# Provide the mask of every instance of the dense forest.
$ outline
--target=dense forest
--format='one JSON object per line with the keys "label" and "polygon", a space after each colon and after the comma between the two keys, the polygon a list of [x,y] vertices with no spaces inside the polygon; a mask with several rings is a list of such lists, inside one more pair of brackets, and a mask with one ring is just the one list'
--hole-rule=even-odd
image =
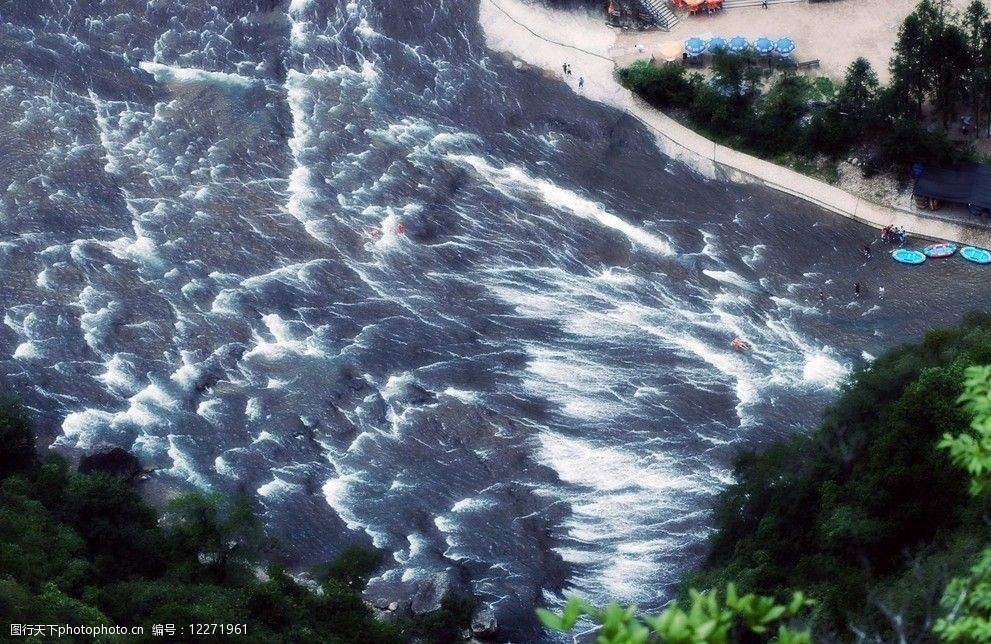
{"label": "dense forest", "polygon": [[[443,643],[461,641],[473,608],[471,601],[448,598],[441,609],[418,617],[403,617],[388,623],[376,619],[359,595],[369,576],[380,566],[380,552],[352,547],[302,580],[275,565],[266,565],[263,553],[276,546],[265,534],[247,499],[196,492],[175,497],[161,517],[124,479],[103,473],[77,473],[58,455],[39,460],[28,414],[15,400],[0,398],[0,639],[12,634],[11,625],[143,626],[144,636],[104,637],[100,641],[225,641],[269,643],[378,643],[415,641]],[[190,624],[233,624],[235,632],[216,631],[207,637],[193,638]],[[14,641],[47,642],[56,638],[26,631]],[[58,638],[60,642],[93,642],[93,636],[83,634]],[[171,632],[152,634],[155,625],[175,627]]]}

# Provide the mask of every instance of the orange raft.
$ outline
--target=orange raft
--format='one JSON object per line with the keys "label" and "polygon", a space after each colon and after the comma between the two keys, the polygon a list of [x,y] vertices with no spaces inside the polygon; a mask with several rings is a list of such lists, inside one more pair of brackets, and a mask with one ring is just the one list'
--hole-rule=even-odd
{"label": "orange raft", "polygon": [[735,338],[731,343],[731,347],[735,350],[741,351],[749,348],[746,342],[740,338]]}

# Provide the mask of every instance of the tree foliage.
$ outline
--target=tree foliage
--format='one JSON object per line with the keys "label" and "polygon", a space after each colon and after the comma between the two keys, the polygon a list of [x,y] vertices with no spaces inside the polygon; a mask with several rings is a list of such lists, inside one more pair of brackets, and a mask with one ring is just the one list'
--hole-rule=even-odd
{"label": "tree foliage", "polygon": [[948,453],[936,448],[944,434],[958,435],[970,425],[969,413],[956,403],[969,365],[991,362],[991,315],[971,315],[958,327],[930,332],[920,345],[895,348],[854,372],[816,430],[780,441],[759,452],[741,453],[735,468],[735,482],[720,495],[714,517],[717,529],[710,543],[710,552],[701,570],[686,580],[686,585],[711,589],[732,580],[745,590],[772,596],[799,587],[817,601],[811,624],[814,634],[843,642],[859,631],[882,641],[924,639],[933,623],[937,599],[953,573],[963,570],[989,536],[982,514],[983,504],[967,493],[968,478],[952,464]]}
{"label": "tree foliage", "polygon": [[[991,478],[991,366],[971,366],[966,371],[965,387],[959,401],[972,416],[970,427],[959,434],[946,433],[938,446],[949,452],[954,463],[970,475],[970,493],[976,497],[986,496]],[[991,641],[991,548],[986,548],[966,575],[955,577],[948,585],[940,603],[947,613],[936,622],[934,629],[944,641],[974,643]]]}
{"label": "tree foliage", "polygon": [[807,630],[793,628],[788,623],[813,603],[800,592],[794,593],[786,604],[777,603],[774,598],[750,594],[740,595],[734,584],[729,583],[722,598],[718,591],[703,593],[691,590],[687,608],[683,608],[680,602],[674,601],[659,615],[638,615],[636,606],[624,607],[613,601],[602,610],[577,597],[570,597],[561,614],[538,608],[538,617],[548,629],[564,632],[572,631],[581,617],[586,616],[599,626],[596,638],[597,644],[645,644],[649,642],[662,642],[666,644],[725,644],[738,641],[746,634],[754,641],[773,641],[779,644],[812,644]]}

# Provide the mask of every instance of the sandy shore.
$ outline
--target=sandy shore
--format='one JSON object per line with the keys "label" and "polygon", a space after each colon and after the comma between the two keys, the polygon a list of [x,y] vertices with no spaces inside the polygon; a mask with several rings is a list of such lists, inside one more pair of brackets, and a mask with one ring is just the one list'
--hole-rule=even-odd
{"label": "sandy shore", "polygon": [[[614,81],[614,65],[613,57],[618,31],[606,26],[602,13],[553,10],[539,4],[532,4],[518,0],[480,0],[480,21],[484,31],[487,46],[494,51],[509,53],[528,64],[548,71],[577,91],[595,100],[624,109],[629,105],[629,93]],[[569,63],[574,71],[569,77],[562,72],[563,63]],[[578,87],[580,77],[585,81],[583,89]]]}

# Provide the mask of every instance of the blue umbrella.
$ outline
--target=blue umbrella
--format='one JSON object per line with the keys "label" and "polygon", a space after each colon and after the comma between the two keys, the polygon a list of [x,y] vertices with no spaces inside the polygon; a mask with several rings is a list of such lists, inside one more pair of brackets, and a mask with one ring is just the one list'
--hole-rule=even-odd
{"label": "blue umbrella", "polygon": [[796,49],[795,43],[791,38],[785,37],[781,37],[775,44],[775,48],[778,54],[785,56],[789,55]]}
{"label": "blue umbrella", "polygon": [[708,45],[708,49],[713,52],[718,51],[724,50],[728,44],[725,39],[717,36],[710,39]]}
{"label": "blue umbrella", "polygon": [[774,50],[774,42],[765,36],[761,36],[754,41],[754,48],[760,55],[768,54]]}
{"label": "blue umbrella", "polygon": [[746,50],[749,46],[747,39],[739,35],[731,38],[728,43],[728,47],[732,52],[740,53]]}
{"label": "blue umbrella", "polygon": [[707,44],[703,39],[697,36],[695,36],[686,40],[684,44],[685,50],[689,55],[696,56],[702,54],[706,49]]}

